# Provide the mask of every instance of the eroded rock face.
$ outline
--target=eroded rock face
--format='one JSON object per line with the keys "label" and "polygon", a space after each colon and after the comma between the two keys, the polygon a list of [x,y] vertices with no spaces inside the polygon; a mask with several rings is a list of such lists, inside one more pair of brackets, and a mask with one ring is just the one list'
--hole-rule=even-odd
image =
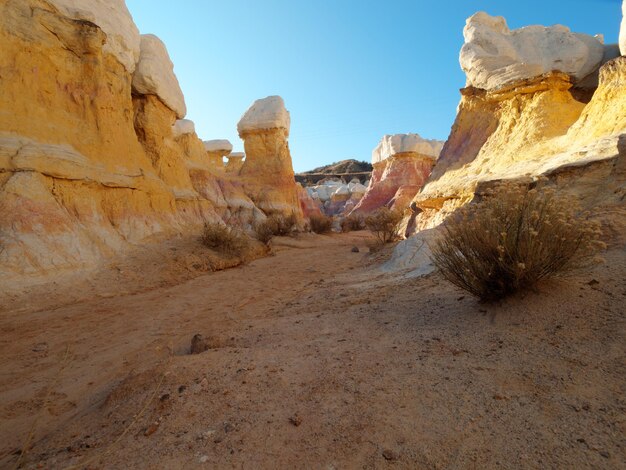
{"label": "eroded rock face", "polygon": [[223,157],[230,155],[232,151],[233,147],[229,140],[222,139],[217,139],[203,142],[209,164],[212,169],[220,173],[224,171],[225,167]]}
{"label": "eroded rock face", "polygon": [[178,81],[174,73],[174,66],[170,58],[165,45],[159,38],[153,35],[141,35],[140,56],[132,80],[133,91],[142,95],[157,95],[165,105],[175,112],[178,119],[182,119],[186,114],[186,106],[183,94]]}
{"label": "eroded rock face", "polygon": [[[154,237],[197,232],[204,221],[235,220],[245,224],[264,216],[238,186],[222,183],[208,171],[206,153],[190,122],[176,119],[181,113],[171,109],[159,90],[143,94],[131,88],[132,72],[139,57],[139,36],[122,1],[80,1],[8,0],[0,3],[0,69],[8,72],[0,82],[1,109],[0,120],[0,276],[3,288],[36,281],[40,276],[96,266],[104,257]],[[155,74],[172,71],[155,70]]]}
{"label": "eroded rock face", "polygon": [[113,54],[130,74],[134,71],[140,55],[140,34],[127,8],[124,0],[49,0],[49,2],[57,8],[62,15],[68,18],[88,21],[100,27],[105,36],[103,52]]}
{"label": "eroded rock face", "polygon": [[289,214],[293,212],[301,219],[302,215],[294,175],[291,157],[287,140],[289,133],[290,118],[281,97],[272,96],[264,99],[255,101],[242,117],[238,125],[239,135],[244,141],[246,159],[239,173],[242,182],[248,194],[260,209],[267,213],[276,213]]}
{"label": "eroded rock face", "polygon": [[[491,92],[468,87],[464,90],[458,114],[449,139],[428,182],[412,201],[423,211],[415,220],[417,230],[438,225],[456,208],[473,200],[477,189],[491,181],[508,180],[523,180],[549,174],[552,184],[579,192],[577,198],[585,208],[597,212],[591,200],[605,208],[603,218],[607,236],[616,241],[621,229],[619,218],[610,214],[623,212],[615,198],[615,194],[620,194],[619,186],[624,184],[623,158],[626,129],[626,58],[620,57],[605,64],[600,71],[600,83],[590,102],[586,105],[575,100],[570,93],[571,78],[565,74],[555,73],[520,82],[510,87]],[[601,181],[602,177],[607,178],[606,186]]]}
{"label": "eroded rock face", "polygon": [[373,170],[371,180],[366,192],[352,212],[356,214],[367,214],[385,206],[400,210],[405,210],[406,206],[424,184],[431,172],[445,142],[440,141],[423,139],[417,134],[385,135],[372,154]]}
{"label": "eroded rock face", "polygon": [[567,27],[559,25],[550,27],[530,26],[511,31],[503,17],[493,17],[481,11],[468,19],[464,31],[465,43],[461,50],[460,63],[467,76],[467,85],[486,90],[493,90],[555,71],[560,71],[572,77],[573,81],[581,80],[598,68],[604,56],[604,47],[602,41],[592,36],[571,32]]}
{"label": "eroded rock face", "polygon": [[418,134],[397,134],[393,135],[385,135],[381,140],[377,147],[372,151],[372,164],[378,163],[388,158],[398,154],[409,153],[415,153],[436,158],[438,157],[442,150],[444,142],[435,140],[424,139]]}

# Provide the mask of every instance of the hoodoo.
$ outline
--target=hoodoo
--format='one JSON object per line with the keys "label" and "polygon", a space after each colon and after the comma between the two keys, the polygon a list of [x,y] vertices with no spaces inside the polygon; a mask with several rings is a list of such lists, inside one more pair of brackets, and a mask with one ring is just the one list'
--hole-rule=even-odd
{"label": "hoodoo", "polygon": [[[479,13],[470,18],[464,31],[466,43],[461,50],[460,62],[467,75],[468,86],[463,90],[457,116],[449,138],[427,183],[414,199],[414,205],[424,211],[417,218],[416,229],[431,227],[438,224],[450,213],[473,198],[478,187],[492,181],[548,175],[565,174],[594,179],[605,171],[607,197],[596,194],[596,201],[604,200],[609,207],[615,203],[611,190],[624,176],[612,162],[623,157],[623,144],[619,144],[621,135],[626,131],[626,94],[624,76],[625,58],[616,58],[603,65],[599,72],[599,85],[588,104],[577,100],[571,91],[574,84],[589,74],[596,73],[606,58],[602,51],[612,49],[593,37],[572,33],[565,27],[530,27],[509,31],[504,20]],[[618,218],[611,216],[606,221],[608,232],[617,233]],[[591,203],[592,196],[580,194],[580,199]],[[604,168],[601,172],[584,169],[591,166]],[[598,180],[594,192],[603,187]],[[559,184],[565,184],[566,179],[560,177]],[[529,49],[528,44],[537,46]]]}
{"label": "hoodoo", "polygon": [[298,217],[302,217],[297,191],[291,157],[288,144],[288,139],[290,127],[290,116],[285,107],[283,99],[278,96],[272,96],[257,100],[244,114],[238,124],[237,128],[240,136],[244,141],[246,159],[239,173],[246,191],[258,207],[267,213],[276,213],[289,214],[294,212]]}
{"label": "hoodoo", "polygon": [[410,201],[421,188],[430,174],[445,142],[424,139],[417,134],[397,134],[384,136],[372,153],[373,174],[369,185],[365,194],[352,212],[356,214],[367,214],[381,207],[386,206],[401,210],[405,209]]}

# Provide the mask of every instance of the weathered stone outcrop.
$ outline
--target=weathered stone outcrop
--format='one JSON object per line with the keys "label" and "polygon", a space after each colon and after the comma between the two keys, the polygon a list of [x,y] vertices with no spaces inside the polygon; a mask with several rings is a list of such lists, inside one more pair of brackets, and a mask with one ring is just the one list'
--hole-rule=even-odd
{"label": "weathered stone outcrop", "polygon": [[550,27],[530,26],[511,31],[503,17],[493,17],[481,11],[468,19],[464,31],[465,43],[461,50],[460,57],[461,65],[467,76],[467,86],[493,90],[557,70],[569,75],[573,81],[581,80],[598,68],[604,56],[604,47],[601,39],[584,34],[572,33],[567,27],[560,25]]}
{"label": "weathered stone outcrop", "polygon": [[217,139],[203,142],[210,167],[220,175],[225,169],[223,158],[231,154],[233,147],[229,140],[222,139]]}
{"label": "weathered stone outcrop", "polygon": [[264,99],[257,100],[244,114],[238,124],[238,131],[240,136],[244,141],[246,159],[239,173],[240,178],[246,192],[260,209],[267,213],[277,213],[288,214],[295,213],[298,218],[302,216],[288,143],[290,120],[289,114],[284,105],[283,99],[275,95]]}
{"label": "weathered stone outcrop", "polygon": [[226,166],[226,172],[230,174],[238,174],[243,166],[245,155],[245,153],[241,152],[232,152],[227,156],[228,160]]}
{"label": "weathered stone outcrop", "polygon": [[153,35],[148,34],[141,36],[140,54],[139,61],[134,72],[132,82],[133,92],[142,95],[155,95],[170,109],[175,112],[178,119],[182,119],[186,114],[186,106],[183,94],[176,76],[173,71],[174,66],[170,58],[165,45],[159,38]]}
{"label": "weathered stone outcrop", "polygon": [[422,139],[419,135],[414,134],[385,135],[372,154],[373,169],[372,178],[365,194],[354,208],[352,212],[356,214],[366,214],[385,206],[404,211],[410,201],[421,188],[430,174],[444,143],[440,141]]}
{"label": "weathered stone outcrop", "polygon": [[105,257],[156,235],[165,236],[197,230],[205,220],[219,221],[221,216],[249,224],[254,216],[264,217],[239,187],[220,182],[206,171],[200,176],[193,172],[208,159],[190,121],[176,120],[184,115],[183,100],[164,47],[154,40],[143,41],[140,55],[140,36],[122,0],[7,0],[0,3],[0,59],[2,104],[0,111],[0,277],[3,286],[30,282],[47,273],[58,275],[60,271],[95,267]]}
{"label": "weathered stone outcrop", "polygon": [[[553,185],[567,185],[580,192],[579,198],[587,208],[598,212],[593,205],[587,204],[594,200],[598,206],[612,206],[606,213],[619,212],[613,195],[623,184],[623,153],[619,143],[626,130],[626,59],[622,57],[610,61],[602,66],[599,75],[599,86],[588,104],[576,100],[572,93],[572,86],[576,78],[566,73],[557,71],[490,89],[464,88],[457,117],[446,145],[427,183],[413,200],[418,215],[405,221],[407,225],[414,224],[414,229],[422,229],[438,225],[456,208],[474,199],[477,188],[494,181],[533,178],[542,175],[551,175]],[[620,225],[616,217],[606,217],[607,232],[615,239]],[[596,175],[601,173],[597,168],[603,168],[605,179],[615,182],[604,186]],[[567,58],[570,52],[566,48],[562,52]],[[573,178],[572,182],[566,184],[567,178]],[[582,184],[573,184],[576,179]]]}

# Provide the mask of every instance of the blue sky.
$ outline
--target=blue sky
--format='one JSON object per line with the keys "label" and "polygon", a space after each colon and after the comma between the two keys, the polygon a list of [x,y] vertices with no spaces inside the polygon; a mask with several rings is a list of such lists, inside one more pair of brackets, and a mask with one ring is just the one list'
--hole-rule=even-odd
{"label": "blue sky", "polygon": [[531,24],[564,24],[577,32],[604,34],[607,43],[617,43],[621,18],[621,0],[526,0],[522,2],[503,0],[444,0],[434,1],[382,0],[378,1],[350,0],[178,0],[126,0],[140,32],[156,34],[166,43],[186,99],[189,118],[195,122],[198,135],[203,139],[228,138],[237,150],[243,150],[243,143],[237,136],[236,125],[240,117],[255,99],[277,94],[284,98],[292,120],[290,146],[295,170],[300,171],[348,158],[370,161],[372,150],[384,134],[416,132],[427,138],[447,139],[465,78],[458,64],[458,53],[463,43],[462,30],[467,17],[480,10],[505,17],[511,29]]}

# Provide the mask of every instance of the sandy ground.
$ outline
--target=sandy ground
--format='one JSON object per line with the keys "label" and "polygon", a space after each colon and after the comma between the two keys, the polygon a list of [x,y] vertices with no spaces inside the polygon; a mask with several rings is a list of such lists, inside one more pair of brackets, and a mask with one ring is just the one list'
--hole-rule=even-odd
{"label": "sandy ground", "polygon": [[[186,265],[189,247],[156,251],[158,258],[109,265],[103,272],[42,296],[42,288],[8,298],[0,315],[0,467],[14,468],[20,449],[28,449],[20,464],[27,468],[321,468],[419,468],[430,469],[539,468],[626,468],[626,255],[622,249],[607,253],[607,264],[566,279],[544,283],[538,291],[486,306],[443,281],[437,273],[411,280],[383,273],[377,267],[385,252],[374,258],[366,252],[367,232],[276,240],[275,255],[224,271],[208,273],[173,267]],[[210,350],[189,356],[190,339],[197,332],[209,338]],[[182,250],[181,263],[167,261],[166,250]]]}

